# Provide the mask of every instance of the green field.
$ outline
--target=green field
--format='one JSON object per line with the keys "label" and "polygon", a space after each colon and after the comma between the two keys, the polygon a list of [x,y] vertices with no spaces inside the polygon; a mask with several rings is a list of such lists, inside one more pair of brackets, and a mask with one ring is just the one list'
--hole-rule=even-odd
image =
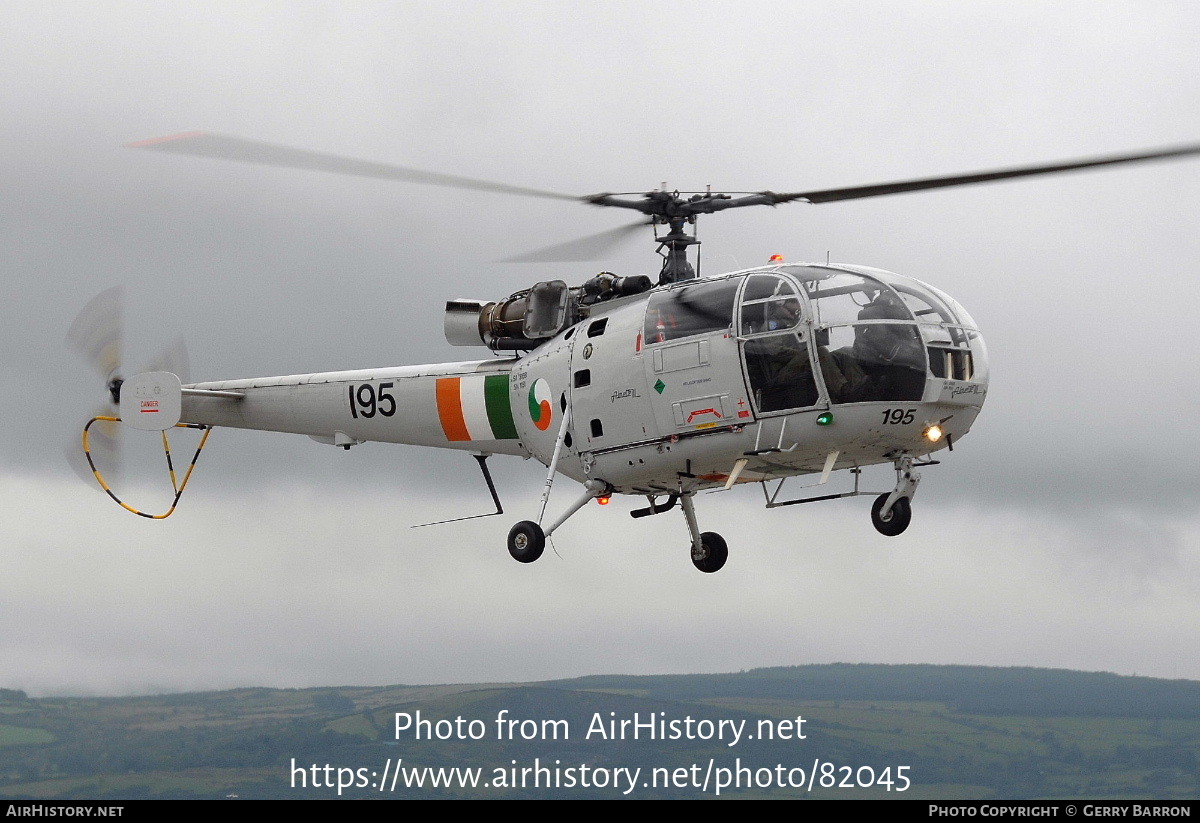
{"label": "green field", "polygon": [[[726,797],[1080,798],[1195,798],[1200,795],[1200,683],[1049,670],[963,667],[830,665],[758,670],[737,674],[646,677],[594,677],[543,683],[281,690],[261,689],[109,699],[32,699],[8,689],[0,692],[0,769],[0,796],[11,798],[110,798],[337,797],[337,788],[311,787],[311,772],[293,787],[292,763],[378,771],[400,759],[406,767],[478,767],[483,773],[530,764],[639,769],[643,785],[656,768],[662,774],[709,768],[780,769],[827,777],[826,785],[727,788]],[[635,717],[646,719],[709,721],[755,733],[761,720],[788,739],[684,739],[609,739],[585,734],[594,723]],[[414,788],[379,789],[363,784],[342,791],[348,797],[627,797],[615,787]],[[501,738],[496,718],[527,722],[512,729],[538,730],[540,721],[563,721],[567,739]],[[628,797],[711,797],[697,785],[639,786]],[[395,733],[395,713],[421,714],[434,740]],[[474,719],[480,740],[460,739],[450,731]],[[803,716],[803,740],[793,723]]]}
{"label": "green field", "polygon": [[50,732],[42,728],[23,727],[0,724],[0,746],[14,746],[34,744],[45,744],[52,743],[56,737]]}

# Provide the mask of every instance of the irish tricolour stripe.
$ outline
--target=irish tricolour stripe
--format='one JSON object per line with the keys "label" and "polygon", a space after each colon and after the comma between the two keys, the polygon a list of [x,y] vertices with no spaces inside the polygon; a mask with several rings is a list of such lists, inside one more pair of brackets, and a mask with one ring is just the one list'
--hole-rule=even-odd
{"label": "irish tricolour stripe", "polygon": [[506,374],[440,378],[436,380],[436,399],[439,418],[447,440],[454,442],[481,440],[517,439],[518,435],[514,424],[509,401],[509,376]]}

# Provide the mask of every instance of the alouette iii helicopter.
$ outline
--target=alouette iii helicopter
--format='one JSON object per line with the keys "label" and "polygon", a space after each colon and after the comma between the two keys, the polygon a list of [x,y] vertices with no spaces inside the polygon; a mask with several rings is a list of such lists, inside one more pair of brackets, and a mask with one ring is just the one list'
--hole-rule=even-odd
{"label": "alouette iii helicopter", "polygon": [[[87,306],[68,337],[101,371],[120,415],[98,414],[84,429],[83,447],[91,471],[114,500],[139,515],[160,519],[173,512],[211,428],[222,426],[302,434],[342,449],[372,441],[462,450],[475,456],[497,510],[478,517],[504,514],[486,460],[494,454],[534,457],[549,468],[537,518],[514,524],[506,542],[512,558],[527,564],[541,557],[547,538],[588,502],[618,494],[646,496],[649,505],[630,512],[637,519],[681,507],[689,532],[691,561],[701,572],[717,572],[729,554],[720,534],[700,531],[693,503],[697,492],[760,483],[768,508],[870,494],[872,525],[885,536],[906,530],[922,468],[968,433],[987,395],[988,363],[981,331],[966,310],[948,294],[918,280],[866,266],[782,263],[700,278],[688,258],[697,217],[731,209],[798,202],[816,204],[1199,154],[1197,145],[950,176],[807,192],[697,193],[657,190],[638,195],[599,194],[583,197],[352,159],[204,132],[194,132],[130,144],[135,147],[187,155],[568,201],[637,211],[642,219],[621,228],[544,249],[511,261],[586,261],[637,230],[650,225],[662,262],[657,279],[601,273],[576,286],[545,280],[497,301],[458,299],[446,303],[444,327],[450,345],[488,347],[496,358],[464,362],[190,383],[181,382],[182,368],[161,368],[124,379],[119,374],[119,303],[111,289]],[[122,421],[134,429],[162,432],[175,498],[166,514],[148,515],[121,501],[107,485],[90,451],[89,430]],[[839,470],[850,470],[854,485],[850,491],[780,500],[783,482],[796,475],[816,475],[820,486]],[[203,439],[181,484],[173,471],[166,430],[175,427],[204,429]],[[549,526],[544,525],[549,494],[559,473],[583,485],[583,492]],[[860,490],[863,467],[891,463],[897,477],[890,492]]]}

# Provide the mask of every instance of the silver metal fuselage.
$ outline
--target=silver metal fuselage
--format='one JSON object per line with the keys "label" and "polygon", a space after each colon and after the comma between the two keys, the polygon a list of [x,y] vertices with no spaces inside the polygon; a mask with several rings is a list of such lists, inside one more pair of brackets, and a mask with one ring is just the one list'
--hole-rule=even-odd
{"label": "silver metal fuselage", "polygon": [[[599,479],[620,493],[653,494],[724,486],[740,460],[739,483],[891,462],[899,455],[928,455],[965,435],[980,411],[988,386],[987,359],[980,332],[963,308],[940,291],[910,278],[857,266],[778,265],[690,281],[594,306],[590,316],[520,358],[196,383],[189,388],[236,392],[243,397],[183,396],[184,422],[304,434],[335,446],[378,441],[536,458],[548,466],[558,440],[563,440],[557,471],[580,482]],[[937,424],[944,435],[934,443],[927,434]]]}

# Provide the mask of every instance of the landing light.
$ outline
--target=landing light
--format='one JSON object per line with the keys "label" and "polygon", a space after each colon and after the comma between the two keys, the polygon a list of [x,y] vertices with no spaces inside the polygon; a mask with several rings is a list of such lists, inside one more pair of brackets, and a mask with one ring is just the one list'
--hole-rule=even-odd
{"label": "landing light", "polygon": [[926,439],[933,443],[937,442],[942,438],[944,433],[940,425],[934,424],[924,430],[923,435]]}
{"label": "landing light", "polygon": [[825,426],[830,425],[835,421],[832,412],[827,411],[820,414],[816,419],[817,425]]}

